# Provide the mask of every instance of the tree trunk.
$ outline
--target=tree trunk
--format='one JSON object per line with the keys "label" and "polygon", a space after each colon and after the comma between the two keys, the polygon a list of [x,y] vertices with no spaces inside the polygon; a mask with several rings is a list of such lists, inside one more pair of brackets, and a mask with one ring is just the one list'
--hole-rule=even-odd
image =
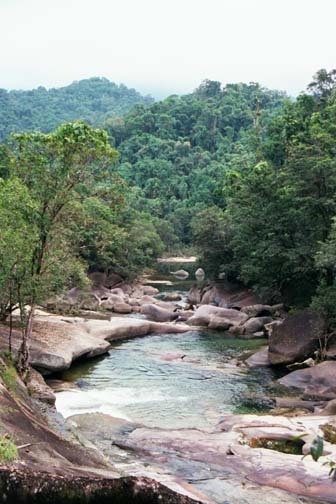
{"label": "tree trunk", "polygon": [[31,338],[35,308],[35,303],[34,300],[31,304],[31,306],[23,328],[22,339],[22,343],[19,351],[18,362],[18,370],[21,375],[24,379],[28,370],[29,364],[29,345]]}
{"label": "tree trunk", "polygon": [[12,289],[10,289],[10,298],[9,302],[11,310],[10,309],[9,320],[9,331],[8,344],[8,348],[10,356],[12,355],[12,331],[13,327],[12,308]]}

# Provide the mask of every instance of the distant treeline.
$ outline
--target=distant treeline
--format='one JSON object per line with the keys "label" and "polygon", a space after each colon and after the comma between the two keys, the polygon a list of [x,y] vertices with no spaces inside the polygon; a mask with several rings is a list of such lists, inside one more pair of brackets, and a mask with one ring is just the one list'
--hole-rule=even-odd
{"label": "distant treeline", "polygon": [[0,88],[0,141],[6,139],[10,133],[24,131],[36,131],[49,132],[63,123],[76,120],[82,120],[92,125],[101,125],[107,117],[122,115],[136,104],[153,102],[153,98],[149,96],[144,97],[134,89],[127,88],[124,84],[117,85],[105,78],[92,78],[74,82],[66,87],[47,89],[41,86],[32,90],[16,90],[8,91]]}

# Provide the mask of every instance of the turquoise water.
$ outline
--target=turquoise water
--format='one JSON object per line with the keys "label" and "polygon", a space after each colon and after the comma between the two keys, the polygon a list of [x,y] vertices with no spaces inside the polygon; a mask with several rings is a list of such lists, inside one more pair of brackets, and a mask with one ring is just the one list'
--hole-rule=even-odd
{"label": "turquoise water", "polygon": [[74,414],[98,411],[152,427],[171,428],[211,427],[217,424],[223,414],[236,411],[254,411],[259,408],[259,400],[255,398],[264,397],[272,383],[275,376],[270,369],[251,370],[236,365],[236,360],[258,349],[264,340],[241,340],[228,338],[222,333],[211,331],[192,331],[185,333],[156,335],[133,339],[114,345],[108,355],[101,359],[78,364],[62,375],[62,379],[78,384],[79,390],[61,392],[57,394],[56,408],[66,417]]}

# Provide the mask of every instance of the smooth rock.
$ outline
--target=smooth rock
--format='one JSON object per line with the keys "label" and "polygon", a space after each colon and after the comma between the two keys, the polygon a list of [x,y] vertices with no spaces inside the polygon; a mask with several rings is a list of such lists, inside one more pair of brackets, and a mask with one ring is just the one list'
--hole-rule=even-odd
{"label": "smooth rock", "polygon": [[210,322],[210,317],[213,316],[219,317],[225,320],[230,325],[239,325],[244,323],[248,319],[247,315],[239,311],[231,309],[223,308],[218,307],[210,305],[201,305],[194,313],[194,315],[188,320],[188,324],[192,325],[201,326],[208,326]]}
{"label": "smooth rock", "polygon": [[269,359],[268,353],[268,349],[267,347],[261,350],[260,350],[252,355],[247,359],[246,358],[245,363],[248,367],[252,368],[263,367],[268,367],[271,365]]}
{"label": "smooth rock", "polygon": [[336,398],[336,361],[325,361],[313,367],[300,370],[294,371],[285,376],[278,381],[283,385],[290,387],[295,387],[302,391],[303,391],[303,399],[322,400],[330,400]]}
{"label": "smooth rock", "polygon": [[[30,344],[30,362],[32,366],[44,372],[56,372],[68,369],[73,361],[81,357],[89,358],[106,353],[110,348],[110,341],[118,340],[155,333],[177,333],[189,331],[190,327],[186,325],[154,322],[142,319],[121,317],[112,317],[110,321],[104,320],[89,320],[77,317],[68,317],[53,315],[41,311],[34,319],[33,332]],[[14,355],[18,352],[21,342],[21,332],[15,328],[12,339]],[[0,349],[7,349],[8,343],[8,327],[4,326],[0,332]]]}
{"label": "smooth rock", "polygon": [[224,330],[228,330],[231,325],[229,321],[226,319],[219,317],[215,315],[210,315],[208,327],[211,329]]}
{"label": "smooth rock", "polygon": [[180,279],[187,279],[189,277],[189,273],[187,271],[183,270],[176,270],[178,271],[173,271],[169,273]]}
{"label": "smooth rock", "polygon": [[172,302],[176,301],[180,301],[182,298],[182,297],[179,293],[175,292],[168,292],[170,293],[166,293],[160,298],[164,301]]}
{"label": "smooth rock", "polygon": [[241,308],[241,311],[245,313],[250,317],[254,317],[269,316],[272,314],[272,309],[270,305],[256,304],[248,306],[246,306]]}
{"label": "smooth rock", "polygon": [[55,395],[53,391],[47,384],[41,374],[32,368],[30,368],[27,378],[27,387],[32,396],[41,401],[53,406],[55,403],[56,399]]}
{"label": "smooth rock", "polygon": [[120,314],[128,314],[132,312],[132,307],[128,304],[124,302],[117,302],[119,303],[115,303],[113,307],[113,311]]}
{"label": "smooth rock", "polygon": [[195,275],[196,279],[200,281],[201,280],[203,280],[205,276],[205,272],[203,268],[198,268],[195,273]]}
{"label": "smooth rock", "polygon": [[152,296],[157,294],[161,291],[155,287],[148,285],[144,285],[142,288],[144,296],[145,295],[147,295]]}
{"label": "smooth rock", "polygon": [[328,401],[324,408],[321,410],[319,412],[320,415],[336,415],[336,399],[331,399],[333,400]]}
{"label": "smooth rock", "polygon": [[189,291],[187,297],[188,302],[192,305],[196,305],[200,304],[201,300],[201,292],[197,285],[194,285]]}
{"label": "smooth rock", "polygon": [[276,406],[279,408],[297,408],[309,410],[309,411],[314,412],[314,411],[316,407],[317,406],[321,404],[320,402],[312,401],[307,401],[296,398],[290,397],[279,397],[275,398],[276,402]]}
{"label": "smooth rock", "polygon": [[177,319],[179,315],[177,311],[175,312],[161,307],[153,304],[145,304],[141,306],[141,313],[145,315],[149,318],[155,321],[162,322],[172,321]]}
{"label": "smooth rock", "polygon": [[261,331],[264,328],[265,324],[269,323],[273,320],[272,319],[271,317],[265,317],[253,317],[246,321],[243,326],[244,330],[244,333],[253,333]]}
{"label": "smooth rock", "polygon": [[258,331],[253,333],[245,332],[243,333],[242,338],[245,339],[252,339],[265,338],[265,333],[262,331]]}
{"label": "smooth rock", "polygon": [[282,324],[273,326],[271,334],[269,336],[269,359],[272,364],[288,364],[296,361],[305,359],[310,356],[319,346],[319,338],[321,338],[325,329],[325,323],[323,319],[318,313],[311,310],[305,310],[284,320]]}
{"label": "smooth rock", "polygon": [[230,326],[228,330],[229,333],[235,336],[240,336],[244,334],[244,327],[242,326]]}

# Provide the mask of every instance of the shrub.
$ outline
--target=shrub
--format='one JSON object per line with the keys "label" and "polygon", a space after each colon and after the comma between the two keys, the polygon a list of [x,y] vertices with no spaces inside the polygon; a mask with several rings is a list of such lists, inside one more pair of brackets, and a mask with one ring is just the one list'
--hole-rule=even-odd
{"label": "shrub", "polygon": [[18,459],[18,450],[16,446],[12,437],[5,434],[0,439],[0,463],[12,462]]}

